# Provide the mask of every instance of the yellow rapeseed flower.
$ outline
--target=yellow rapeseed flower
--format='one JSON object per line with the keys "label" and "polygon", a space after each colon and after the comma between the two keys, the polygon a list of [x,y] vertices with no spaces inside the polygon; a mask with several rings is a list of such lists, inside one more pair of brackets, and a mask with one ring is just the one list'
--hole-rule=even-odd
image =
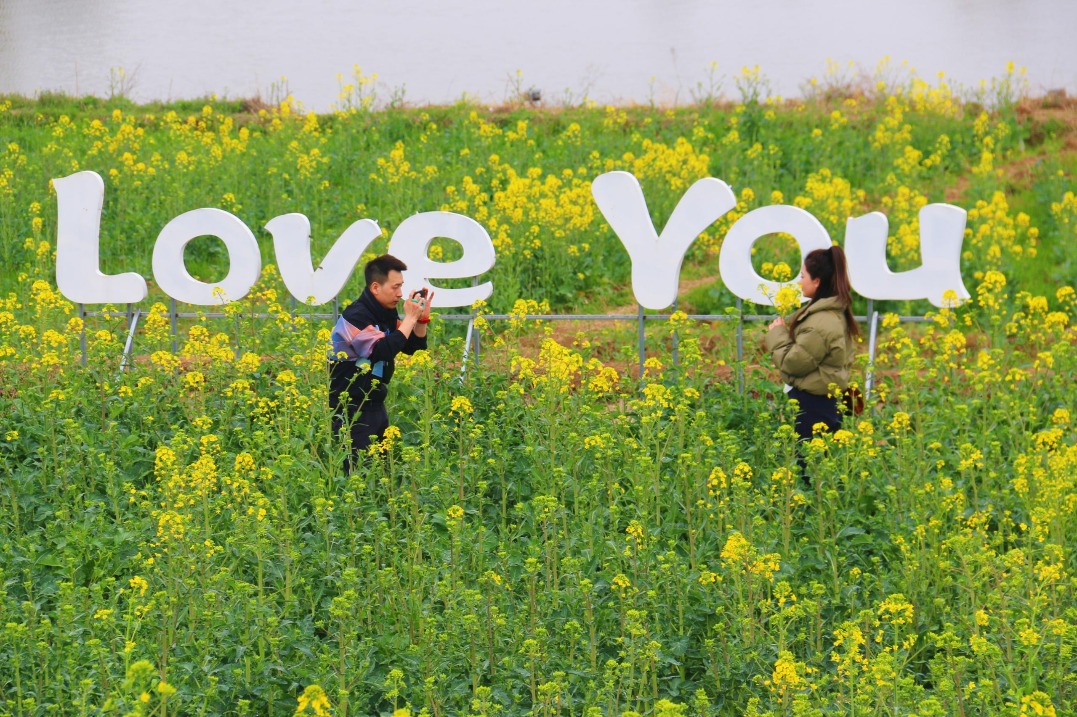
{"label": "yellow rapeseed flower", "polygon": [[297,707],[294,713],[294,717],[299,717],[311,715],[318,717],[329,717],[332,713],[332,706],[322,687],[315,683],[306,687],[297,700]]}

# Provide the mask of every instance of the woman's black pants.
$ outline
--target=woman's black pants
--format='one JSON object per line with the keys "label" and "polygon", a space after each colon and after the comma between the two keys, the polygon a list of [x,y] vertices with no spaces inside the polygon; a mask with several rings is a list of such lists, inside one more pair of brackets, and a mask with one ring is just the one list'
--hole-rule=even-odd
{"label": "woman's black pants", "polygon": [[[813,432],[813,426],[820,423],[825,424],[829,432],[837,431],[841,424],[841,414],[839,408],[839,399],[810,393],[794,387],[787,394],[788,398],[797,400],[799,406],[795,421],[795,429],[801,443],[812,440]],[[804,458],[803,447],[798,445],[798,456],[797,461],[803,481],[810,486],[811,480],[807,473],[807,464]]]}
{"label": "woman's black pants", "polygon": [[813,434],[812,430],[814,425],[820,423],[825,424],[830,432],[836,431],[841,426],[841,415],[839,409],[839,399],[810,393],[794,387],[788,392],[788,398],[798,400],[799,408],[796,418],[795,429],[800,440],[810,440]]}

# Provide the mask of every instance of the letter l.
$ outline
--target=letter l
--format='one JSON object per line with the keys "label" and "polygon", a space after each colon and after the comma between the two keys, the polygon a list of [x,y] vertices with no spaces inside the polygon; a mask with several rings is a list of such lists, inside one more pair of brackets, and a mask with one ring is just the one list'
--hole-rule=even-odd
{"label": "letter l", "polygon": [[119,304],[140,302],[148,296],[147,282],[141,275],[132,272],[115,275],[106,275],[101,272],[99,255],[100,227],[104,195],[104,182],[96,172],[82,171],[53,181],[57,196],[58,214],[56,261],[56,276],[58,289],[71,302],[86,304]]}

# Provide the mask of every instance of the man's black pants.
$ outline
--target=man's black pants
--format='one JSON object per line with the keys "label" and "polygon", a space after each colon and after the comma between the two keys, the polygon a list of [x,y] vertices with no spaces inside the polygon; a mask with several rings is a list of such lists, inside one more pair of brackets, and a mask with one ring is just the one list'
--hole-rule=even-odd
{"label": "man's black pants", "polygon": [[341,439],[348,435],[350,447],[345,463],[346,470],[350,473],[358,469],[363,464],[363,456],[371,444],[382,439],[389,424],[387,412],[383,402],[364,401],[361,406],[361,410],[353,410],[349,405],[346,416],[334,411],[332,422],[334,435]]}

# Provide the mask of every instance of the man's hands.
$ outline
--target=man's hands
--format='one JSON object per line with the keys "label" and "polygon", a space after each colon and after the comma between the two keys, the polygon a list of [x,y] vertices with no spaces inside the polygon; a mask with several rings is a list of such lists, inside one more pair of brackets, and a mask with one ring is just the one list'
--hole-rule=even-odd
{"label": "man's hands", "polygon": [[425,336],[430,315],[430,310],[434,292],[427,289],[427,296],[423,296],[420,291],[414,291],[410,293],[403,303],[404,318],[399,328],[406,336],[410,336],[413,331],[419,337]]}
{"label": "man's hands", "polygon": [[424,310],[420,318],[421,321],[426,322],[430,320],[430,310],[433,302],[434,292],[433,290],[428,290],[428,294],[425,298]]}
{"label": "man's hands", "polygon": [[426,298],[422,297],[417,291],[412,291],[404,302],[403,308],[405,319],[410,318],[417,320],[423,316],[424,311],[428,311]]}

